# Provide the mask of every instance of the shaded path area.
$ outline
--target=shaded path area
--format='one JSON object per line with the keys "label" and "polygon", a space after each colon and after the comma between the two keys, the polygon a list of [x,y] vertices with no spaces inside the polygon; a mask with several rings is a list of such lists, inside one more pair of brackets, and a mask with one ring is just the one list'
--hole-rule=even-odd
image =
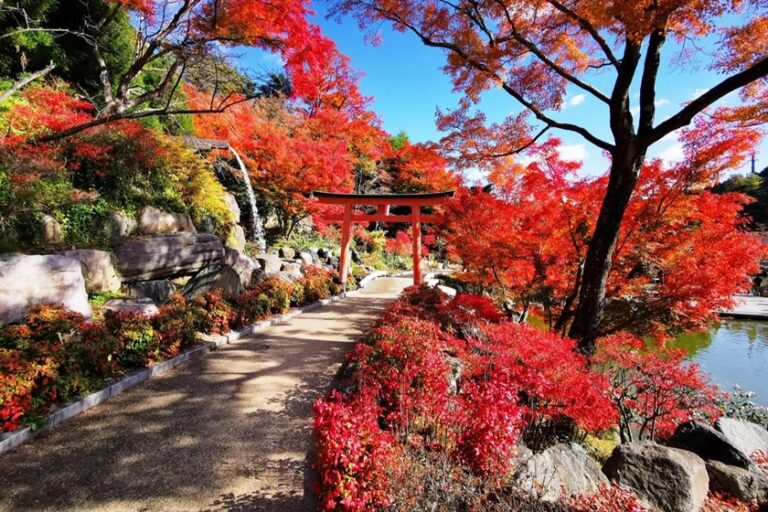
{"label": "shaded path area", "polygon": [[374,281],[364,290],[225,347],[144,384],[57,427],[8,454],[0,456],[0,511],[65,510],[154,511],[158,510],[253,511],[296,511],[315,510],[311,496],[308,453],[311,447],[312,401],[327,390],[345,354],[370,322],[412,281],[408,278],[387,278]]}

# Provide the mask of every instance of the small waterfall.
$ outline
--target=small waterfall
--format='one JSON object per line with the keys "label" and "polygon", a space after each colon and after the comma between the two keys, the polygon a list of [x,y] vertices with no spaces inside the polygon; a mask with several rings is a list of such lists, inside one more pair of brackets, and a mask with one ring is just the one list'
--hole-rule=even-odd
{"label": "small waterfall", "polygon": [[253,234],[252,241],[256,244],[258,252],[262,252],[266,251],[266,243],[262,223],[258,213],[255,194],[250,179],[248,171],[238,152],[230,145],[229,149],[235,157],[241,170],[250,204],[251,212],[251,230]]}

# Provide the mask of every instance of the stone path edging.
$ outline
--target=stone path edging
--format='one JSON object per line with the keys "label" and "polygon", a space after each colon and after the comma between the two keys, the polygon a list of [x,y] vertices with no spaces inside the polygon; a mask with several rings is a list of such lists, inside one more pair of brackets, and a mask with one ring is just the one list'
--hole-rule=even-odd
{"label": "stone path edging", "polygon": [[[137,371],[102,389],[93,393],[50,414],[45,424],[37,429],[27,427],[0,435],[0,456],[56,425],[68,420],[155,376],[162,374],[208,352],[262,330],[323,306],[342,299],[345,295],[336,295],[292,310],[282,315],[275,316],[248,326],[242,329],[222,335],[211,341],[186,351],[175,357]],[[377,271],[362,278],[359,284],[359,289],[364,288],[378,278],[390,276],[389,272]],[[357,291],[351,291],[346,295],[354,295]]]}

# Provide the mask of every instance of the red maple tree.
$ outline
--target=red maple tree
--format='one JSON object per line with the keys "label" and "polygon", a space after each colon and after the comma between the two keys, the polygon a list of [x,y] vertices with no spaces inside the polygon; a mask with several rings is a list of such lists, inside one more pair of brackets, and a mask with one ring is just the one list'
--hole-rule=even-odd
{"label": "red maple tree", "polygon": [[[446,142],[459,152],[459,161],[467,165],[487,164],[528,149],[548,130],[563,130],[577,135],[609,155],[612,164],[591,229],[569,334],[581,341],[580,349],[592,353],[602,317],[608,279],[626,211],[640,182],[649,149],[664,137],[690,124],[696,117],[730,93],[739,91],[748,107],[726,112],[742,124],[765,121],[767,61],[765,50],[768,13],[765,3],[671,0],[656,2],[604,2],[596,0],[526,0],[518,2],[463,0],[448,2],[437,0],[337,0],[337,13],[357,15],[361,28],[377,27],[380,21],[390,21],[396,30],[411,33],[423,44],[443,51],[447,57],[444,69],[461,95],[458,111],[441,116],[440,125],[455,132]],[[721,73],[719,81],[665,119],[658,119],[656,106],[662,92],[663,55],[684,63],[692,61]],[[563,108],[565,95],[575,89],[606,111],[604,126],[563,120],[556,112]],[[521,108],[500,123],[488,126],[479,104],[485,90],[499,89]],[[686,44],[690,39],[712,39],[711,47]]]}
{"label": "red maple tree", "polygon": [[[713,316],[715,311],[730,306],[733,294],[748,289],[767,247],[757,235],[745,231],[746,220],[739,212],[750,199],[740,194],[715,195],[705,190],[722,171],[740,160],[756,138],[753,133],[724,129],[718,122],[701,122],[683,134],[687,155],[684,163],[668,165],[659,160],[650,161],[643,169],[633,200],[629,203],[606,284],[606,309],[597,330],[602,334],[624,329],[661,338],[680,330],[702,328]],[[595,220],[608,178],[579,179],[574,175],[580,165],[560,159],[557,139],[533,147],[534,161],[525,167],[519,166],[490,175],[497,186],[496,194],[461,191],[456,202],[448,207],[442,228],[450,253],[465,265],[464,279],[496,292],[521,319],[533,307],[540,308],[550,327],[566,333],[574,314]]]}

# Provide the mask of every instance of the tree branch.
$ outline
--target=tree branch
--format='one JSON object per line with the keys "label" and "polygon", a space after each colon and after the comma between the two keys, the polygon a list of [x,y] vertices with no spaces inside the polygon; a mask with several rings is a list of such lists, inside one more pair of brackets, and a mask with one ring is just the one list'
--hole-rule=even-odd
{"label": "tree branch", "polygon": [[610,106],[610,122],[612,133],[617,144],[628,143],[634,133],[634,127],[629,106],[629,91],[640,57],[640,46],[627,38],[617,78],[612,92]]}
{"label": "tree branch", "polygon": [[652,129],[643,140],[647,145],[651,145],[673,131],[689,124],[695,116],[706,108],[730,93],[758,79],[768,76],[768,57],[764,57],[762,60],[736,74],[725,79],[697,98],[689,103],[677,113]]}
{"label": "tree branch", "polygon": [[575,20],[586,32],[590,34],[603,51],[608,59],[614,67],[618,69],[620,67],[620,63],[607,43],[605,39],[601,36],[596,28],[587,20],[556,0],[547,0],[547,2],[559,11]]}
{"label": "tree branch", "polygon": [[451,51],[477,70],[493,78],[509,94],[534,114],[534,116],[549,127],[573,132],[578,134],[596,146],[607,151],[612,151],[614,146],[608,142],[601,139],[582,126],[556,121],[545,113],[502,79],[499,75],[492,71],[484,64],[471,57],[457,45],[444,41],[435,41],[411,24],[401,18],[394,18],[388,13],[381,11],[375,6],[370,6],[389,19],[401,24],[420,38],[425,45]]}
{"label": "tree branch", "polygon": [[230,108],[238,104],[253,100],[258,96],[252,95],[232,101],[224,105],[220,104],[216,108],[206,109],[178,109],[172,110],[168,108],[169,104],[161,108],[152,109],[131,113],[114,114],[106,117],[98,118],[92,120],[54,133],[33,138],[28,141],[29,144],[45,143],[60,140],[92,128],[125,119],[133,120],[148,117],[161,115],[165,116],[176,115],[191,115],[218,114],[226,112]]}
{"label": "tree branch", "polygon": [[589,84],[580,79],[545,55],[534,42],[525,37],[516,29],[512,18],[509,14],[508,7],[500,0],[496,1],[504,10],[506,19],[510,25],[511,33],[512,38],[531,52],[537,58],[548,67],[564,79],[568,81],[607,104],[610,102],[608,96]]}
{"label": "tree branch", "polygon": [[651,35],[649,39],[648,47],[643,69],[640,90],[640,115],[638,133],[641,137],[648,133],[652,129],[655,116],[656,86],[656,80],[660,64],[661,49],[665,42],[666,36],[662,29],[657,29]]}
{"label": "tree branch", "polygon": [[9,88],[0,95],[0,104],[7,100],[9,98],[16,92],[32,82],[48,74],[56,67],[52,61],[48,66],[32,74],[27,77],[16,82]]}
{"label": "tree branch", "polygon": [[528,142],[522,145],[511,150],[500,153],[492,153],[488,155],[491,158],[499,158],[507,156],[511,156],[522,152],[529,148],[534,144],[551,128],[547,125],[542,129]]}

